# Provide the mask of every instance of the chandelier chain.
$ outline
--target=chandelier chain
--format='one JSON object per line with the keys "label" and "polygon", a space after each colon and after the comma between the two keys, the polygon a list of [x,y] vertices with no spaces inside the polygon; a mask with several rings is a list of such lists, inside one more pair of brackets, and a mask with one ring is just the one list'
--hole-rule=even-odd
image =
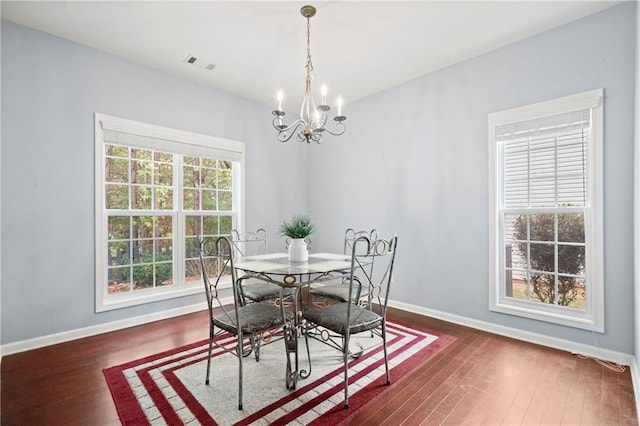
{"label": "chandelier chain", "polygon": [[310,75],[314,70],[312,62],[311,52],[310,45],[310,18],[307,18],[307,65],[306,63],[307,74],[308,78]]}

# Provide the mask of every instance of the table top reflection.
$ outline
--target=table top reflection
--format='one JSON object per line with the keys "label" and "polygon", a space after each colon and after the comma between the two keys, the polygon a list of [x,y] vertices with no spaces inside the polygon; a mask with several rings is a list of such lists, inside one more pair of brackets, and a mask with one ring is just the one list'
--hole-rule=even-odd
{"label": "table top reflection", "polygon": [[289,262],[287,253],[272,253],[267,254],[243,257],[234,261],[235,268],[247,272],[259,274],[287,275],[310,274],[320,274],[338,271],[342,271],[351,267],[351,260],[350,256],[342,254],[326,253],[319,253],[309,254],[309,258],[307,262],[300,263]]}

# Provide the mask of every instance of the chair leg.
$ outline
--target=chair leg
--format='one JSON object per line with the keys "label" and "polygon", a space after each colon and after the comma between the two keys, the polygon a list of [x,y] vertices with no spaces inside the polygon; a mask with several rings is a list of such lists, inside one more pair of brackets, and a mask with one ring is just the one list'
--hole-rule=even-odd
{"label": "chair leg", "polygon": [[344,345],[343,348],[343,352],[344,374],[344,397],[345,395],[344,404],[344,408],[347,409],[349,408],[349,404],[348,400],[349,396],[348,389],[348,372],[349,350],[349,337],[345,336],[343,340]]}
{"label": "chair leg", "polygon": [[238,358],[239,362],[239,392],[238,409],[243,411],[243,405],[242,401],[243,397],[243,362],[242,349],[243,345],[242,332],[238,329],[237,340],[237,353],[239,354]]}
{"label": "chair leg", "polygon": [[387,344],[386,339],[386,321],[383,320],[381,328],[382,328],[382,334],[384,358],[385,362],[386,376],[386,384],[389,385],[391,384],[390,373],[389,371],[388,360]]}
{"label": "chair leg", "polygon": [[208,357],[205,384],[209,385],[210,372],[210,368],[212,355],[212,350],[214,331],[214,326],[211,322],[210,327],[209,345],[208,352]]}

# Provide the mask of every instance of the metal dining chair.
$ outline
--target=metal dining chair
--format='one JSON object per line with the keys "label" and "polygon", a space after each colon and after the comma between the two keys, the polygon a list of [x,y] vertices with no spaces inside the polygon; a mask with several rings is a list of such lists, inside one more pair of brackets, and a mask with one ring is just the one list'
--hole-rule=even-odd
{"label": "metal dining chair", "polygon": [[[270,336],[283,326],[284,320],[280,309],[273,305],[258,303],[244,305],[240,291],[240,285],[237,279],[233,262],[232,245],[228,237],[219,237],[215,242],[215,250],[211,253],[205,246],[208,241],[210,245],[214,240],[199,240],[199,255],[202,275],[210,320],[209,345],[205,384],[209,384],[212,356],[212,349],[214,345],[236,356],[239,360],[238,401],[238,409],[242,411],[243,381],[243,358],[253,351],[256,361],[259,361],[260,349],[264,335]],[[230,277],[234,303],[233,308],[223,305],[218,297],[218,284]],[[237,337],[236,344],[232,347],[227,344],[219,344],[217,339],[227,339],[227,332]],[[249,344],[245,350],[245,339],[249,339]],[[215,282],[210,280],[209,276],[216,276]]]}
{"label": "metal dining chair", "polygon": [[[318,304],[323,305],[328,300],[332,301],[345,302],[349,300],[357,300],[368,305],[370,304],[369,289],[358,286],[354,286],[351,290],[351,298],[349,298],[348,274],[345,273],[341,282],[333,279],[331,284],[321,283],[314,285],[310,288],[309,293],[314,298],[314,304]],[[364,230],[356,231],[349,227],[345,232],[344,239],[343,253],[346,255],[351,255],[353,245],[358,238],[365,237],[371,240],[376,240],[378,236],[378,232],[375,228],[369,231]]]}
{"label": "metal dining chair", "polygon": [[[241,232],[235,229],[231,231],[231,241],[235,255],[240,257],[264,254],[268,254],[268,243],[266,231],[261,228],[255,231]],[[281,287],[275,284],[256,279],[246,276],[239,277],[241,285],[241,294],[245,303],[248,300],[254,302],[269,302],[277,305],[281,302],[280,298],[281,294]],[[292,289],[284,289],[284,297],[290,297],[292,293]]]}
{"label": "metal dining chair", "polygon": [[344,407],[349,408],[348,366],[349,358],[361,356],[363,349],[356,353],[349,349],[351,335],[371,331],[382,339],[387,384],[391,383],[388,360],[386,337],[386,315],[397,245],[397,235],[388,240],[378,239],[370,239],[363,235],[353,241],[351,253],[351,267],[347,278],[349,294],[353,294],[353,289],[361,284],[370,288],[373,301],[369,306],[361,305],[354,299],[304,311],[302,315],[306,322],[304,333],[307,346],[309,338],[314,338],[340,351],[344,361]]}

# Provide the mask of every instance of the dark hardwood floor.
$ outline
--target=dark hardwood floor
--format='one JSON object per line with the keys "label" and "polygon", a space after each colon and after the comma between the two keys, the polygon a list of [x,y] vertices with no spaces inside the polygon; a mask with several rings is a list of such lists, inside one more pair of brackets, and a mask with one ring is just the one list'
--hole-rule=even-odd
{"label": "dark hardwood floor", "polygon": [[[455,336],[457,340],[404,379],[401,386],[396,386],[354,416],[351,421],[352,425],[487,424],[527,424],[570,425],[585,424],[638,425],[630,371],[615,372],[589,359],[581,359],[568,353],[514,340],[414,314],[393,310],[389,317]],[[3,357],[1,367],[1,425],[100,425],[119,424],[118,417],[102,372],[104,368],[207,338],[208,332],[207,313],[201,312]]]}

